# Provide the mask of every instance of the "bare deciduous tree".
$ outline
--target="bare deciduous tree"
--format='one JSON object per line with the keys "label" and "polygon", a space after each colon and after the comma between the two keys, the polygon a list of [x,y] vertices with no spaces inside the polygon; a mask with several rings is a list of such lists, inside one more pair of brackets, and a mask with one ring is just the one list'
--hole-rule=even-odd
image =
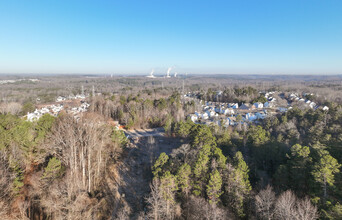
{"label": "bare deciduous tree", "polygon": [[205,199],[198,197],[191,196],[187,198],[189,199],[186,203],[185,212],[184,210],[185,215],[184,218],[187,219],[193,220],[198,219],[213,220],[221,220],[230,219],[233,217],[230,215],[224,210],[219,207],[215,204],[209,204]]}
{"label": "bare deciduous tree", "polygon": [[15,102],[12,102],[8,103],[1,103],[0,106],[0,113],[5,114],[9,114],[16,115],[20,113],[22,109],[22,105],[19,103]]}
{"label": "bare deciduous tree", "polygon": [[152,183],[151,185],[150,183],[151,192],[149,196],[149,197],[146,198],[148,205],[149,212],[147,213],[147,217],[150,219],[156,220],[163,219],[164,214],[163,209],[166,205],[166,201],[163,198],[160,188],[160,184],[158,180],[156,179],[154,179]]}
{"label": "bare deciduous tree", "polygon": [[268,185],[266,188],[267,189],[262,190],[255,196],[255,200],[256,210],[259,215],[262,219],[268,219],[268,220],[272,219],[274,212],[274,203],[276,198],[274,193],[272,187]]}
{"label": "bare deciduous tree", "polygon": [[77,120],[69,116],[63,116],[57,123],[52,133],[53,135],[51,138],[52,142],[52,146],[50,146],[55,153],[63,162],[65,164],[70,168],[71,174],[74,178],[73,182],[74,182],[78,189],[82,189],[86,190],[90,193],[97,189],[98,186],[105,168],[109,153],[114,149],[110,149],[110,130],[102,120],[97,116],[92,115],[90,118],[84,117]]}
{"label": "bare deciduous tree", "polygon": [[110,139],[110,130],[101,117],[92,114],[91,117],[84,116],[78,120],[68,115],[62,116],[58,118],[50,139],[51,141],[48,146],[55,156],[61,160],[66,169],[63,180],[55,180],[52,185],[51,182],[47,182],[42,181],[43,187],[48,194],[41,197],[42,205],[46,208],[47,212],[52,214],[57,219],[93,219],[98,205],[90,195],[95,194],[104,178],[107,161],[114,148]]}
{"label": "bare deciduous tree", "polygon": [[287,220],[293,219],[302,220],[314,220],[318,218],[317,207],[316,207],[310,202],[309,198],[299,199],[297,199],[293,192],[289,190],[280,195],[277,200],[275,206],[275,217],[276,219]]}
{"label": "bare deciduous tree", "polygon": [[292,191],[288,190],[280,195],[276,202],[275,207],[275,215],[276,219],[285,220],[289,220],[294,219],[296,197]]}
{"label": "bare deciduous tree", "polygon": [[297,202],[296,207],[296,216],[298,220],[313,220],[318,219],[319,215],[318,217],[317,207],[311,204],[310,199],[306,197],[306,198],[303,199]]}

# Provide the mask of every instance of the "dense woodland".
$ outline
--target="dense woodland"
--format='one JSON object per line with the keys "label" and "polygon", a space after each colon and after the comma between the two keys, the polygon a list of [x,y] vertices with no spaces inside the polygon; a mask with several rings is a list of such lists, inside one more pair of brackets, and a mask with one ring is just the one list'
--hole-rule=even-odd
{"label": "dense woodland", "polygon": [[[201,216],[206,216],[205,219],[227,219],[227,216],[246,219],[257,217],[261,219],[315,219],[319,217],[323,219],[342,219],[340,163],[342,159],[341,150],[342,115],[341,106],[330,102],[330,109],[328,113],[318,110],[306,109],[308,110],[292,109],[282,115],[262,121],[260,125],[252,125],[248,127],[242,127],[231,130],[223,130],[217,127],[211,127],[195,124],[190,121],[173,123],[171,131],[188,142],[169,155],[161,154],[153,167],[154,178],[152,187],[153,191],[149,199],[153,201],[152,211],[151,215],[157,215],[161,218],[177,218],[181,216],[187,219],[197,219]],[[160,191],[163,196],[155,199],[154,191]],[[154,208],[162,206],[161,212],[156,213]],[[208,207],[203,210],[197,206]]]}
{"label": "dense woodland", "polygon": [[0,215],[2,219],[84,219],[99,218],[110,215],[110,196],[102,191],[106,169],[113,163],[118,148],[126,143],[123,134],[114,130],[106,124],[101,116],[93,114],[86,115],[77,121],[70,115],[61,115],[55,118],[47,114],[34,123],[25,121],[13,115],[0,115],[0,142],[1,164],[0,169],[1,177],[0,198],[1,206]]}
{"label": "dense woodland", "polygon": [[[36,99],[27,95],[31,92],[39,98],[46,88],[35,94],[33,88],[43,86],[39,84],[6,85],[8,90],[2,90],[0,121],[0,219],[196,219],[342,219],[342,177],[340,173],[342,161],[342,107],[336,95],[341,91],[340,87],[326,88],[332,81],[325,81],[319,84],[311,82],[301,84],[303,89],[296,91],[316,93],[315,101],[328,106],[330,111],[295,108],[254,124],[240,125],[226,129],[220,127],[195,124],[185,118],[199,107],[195,101],[184,101],[181,97],[182,90],[177,86],[180,80],[161,85],[160,80],[141,79],[119,78],[114,87],[103,80],[90,79],[99,84],[103,83],[103,90],[98,89],[102,94],[95,97],[89,97],[90,111],[78,119],[63,112],[56,118],[47,114],[34,122],[25,121],[22,116],[28,111],[34,110],[38,104]],[[169,154],[162,153],[154,158],[147,172],[151,191],[142,198],[144,212],[127,211],[120,201],[124,199],[118,192],[119,166],[135,145],[132,141],[127,139],[122,131],[116,130],[108,121],[117,121],[128,129],[163,127],[167,136],[182,143]],[[221,79],[221,88],[224,92],[225,101],[250,102],[260,98],[259,90],[281,89],[277,83],[253,84],[247,79],[246,87],[232,82],[237,79]],[[186,83],[186,91],[196,91],[208,100],[215,98],[212,78],[202,85],[195,76]],[[75,84],[69,84],[75,94],[79,92],[78,86],[85,82],[83,78],[74,78]],[[64,94],[56,88],[53,97]],[[324,88],[332,95],[324,96]],[[291,92],[289,83],[284,92]],[[61,83],[50,82],[57,86]],[[29,92],[17,92],[22,89]]]}

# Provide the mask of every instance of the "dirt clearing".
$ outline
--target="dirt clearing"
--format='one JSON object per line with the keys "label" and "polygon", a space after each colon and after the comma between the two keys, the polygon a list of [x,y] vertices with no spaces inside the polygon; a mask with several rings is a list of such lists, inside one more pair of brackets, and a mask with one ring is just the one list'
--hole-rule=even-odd
{"label": "dirt clearing", "polygon": [[145,203],[145,197],[149,194],[150,190],[149,185],[152,178],[151,167],[154,160],[163,152],[170,154],[173,149],[177,148],[183,144],[181,140],[177,138],[171,138],[163,136],[152,136],[146,137],[135,137],[133,142],[125,149],[123,161],[119,167],[119,171],[120,179],[118,189],[120,196],[120,206],[116,212],[123,212],[127,213],[130,219],[137,219],[140,213],[144,213]]}

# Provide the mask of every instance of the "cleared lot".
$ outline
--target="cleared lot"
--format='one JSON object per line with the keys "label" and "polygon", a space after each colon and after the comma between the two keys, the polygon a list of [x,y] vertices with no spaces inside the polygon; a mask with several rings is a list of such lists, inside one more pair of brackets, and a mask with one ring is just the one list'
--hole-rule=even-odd
{"label": "cleared lot", "polygon": [[147,137],[151,136],[156,137],[163,137],[164,135],[164,129],[162,128],[156,128],[154,129],[145,129],[129,130],[125,130],[124,133],[126,134],[127,138],[134,138]]}

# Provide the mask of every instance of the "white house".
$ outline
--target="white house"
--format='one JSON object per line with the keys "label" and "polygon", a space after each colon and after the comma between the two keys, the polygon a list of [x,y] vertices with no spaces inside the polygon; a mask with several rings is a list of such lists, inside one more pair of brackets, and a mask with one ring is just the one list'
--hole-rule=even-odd
{"label": "white house", "polygon": [[48,108],[44,107],[39,111],[43,114],[47,113],[51,112],[50,111]]}
{"label": "white house", "polygon": [[329,107],[325,106],[323,107],[323,111],[328,111],[329,109]]}
{"label": "white house", "polygon": [[65,101],[67,99],[65,97],[60,96],[56,99],[56,103],[57,102]]}
{"label": "white house", "polygon": [[272,97],[268,100],[271,102],[275,102],[276,100],[277,99]]}
{"label": "white house", "polygon": [[232,109],[227,108],[226,110],[225,108],[223,114],[227,115],[231,115],[235,114],[234,110]]}
{"label": "white house", "polygon": [[190,114],[189,117],[191,121],[196,122],[198,120],[198,116],[195,114]]}
{"label": "white house", "polygon": [[296,95],[292,93],[292,94],[289,95],[289,98],[296,98],[298,96]]}
{"label": "white house", "polygon": [[246,120],[251,121],[253,121],[257,119],[257,116],[256,115],[251,113],[247,113],[245,116]]}
{"label": "white house", "polygon": [[78,94],[74,97],[77,99],[85,99],[85,95],[79,94]]}
{"label": "white house", "polygon": [[223,126],[227,127],[230,126],[234,126],[235,124],[235,119],[236,121],[235,117],[227,117],[226,122],[225,120],[225,125]]}
{"label": "white house", "polygon": [[238,103],[229,103],[228,106],[228,108],[237,109],[239,108]]}
{"label": "white house", "polygon": [[203,110],[207,110],[211,108],[209,106],[205,106],[204,105]]}
{"label": "white house", "polygon": [[206,112],[208,116],[209,118],[210,116],[210,118],[215,116],[215,111],[211,110],[210,110]]}
{"label": "white house", "polygon": [[28,113],[27,116],[27,120],[31,122],[32,122],[39,119],[40,117],[41,116],[34,113]]}
{"label": "white house", "polygon": [[223,123],[223,127],[227,128],[228,127],[231,125],[234,125],[230,123],[233,123],[230,118],[228,118],[224,120]]}
{"label": "white house", "polygon": [[312,102],[309,104],[310,108],[314,108],[316,105],[316,103]]}
{"label": "white house", "polygon": [[255,107],[256,108],[263,108],[263,103],[259,102],[257,102],[253,104]]}
{"label": "white house", "polygon": [[205,120],[209,118],[208,114],[209,113],[205,112],[201,115],[201,118]]}

